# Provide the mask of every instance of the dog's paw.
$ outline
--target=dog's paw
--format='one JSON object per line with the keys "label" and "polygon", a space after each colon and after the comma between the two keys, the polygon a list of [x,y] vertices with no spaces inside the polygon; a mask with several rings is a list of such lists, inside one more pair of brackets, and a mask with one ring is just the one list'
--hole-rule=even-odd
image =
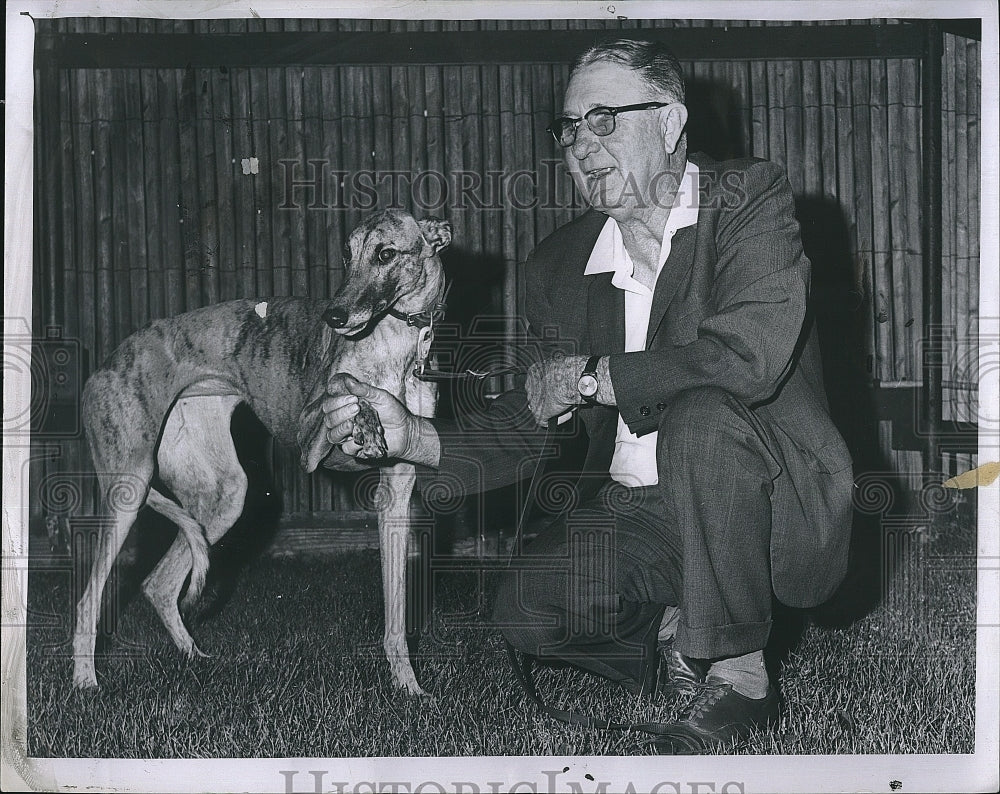
{"label": "dog's paw", "polygon": [[383,428],[377,413],[367,401],[359,399],[358,404],[359,410],[354,419],[353,441],[362,448],[356,457],[364,459],[374,459],[386,457],[388,451]]}

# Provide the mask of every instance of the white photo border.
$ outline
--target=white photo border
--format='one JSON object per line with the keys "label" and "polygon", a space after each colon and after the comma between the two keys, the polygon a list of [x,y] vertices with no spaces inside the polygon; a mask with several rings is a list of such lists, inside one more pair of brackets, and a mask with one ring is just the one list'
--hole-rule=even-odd
{"label": "white photo border", "polygon": [[[322,781],[354,781],[371,787],[350,790],[407,790],[547,791],[559,770],[561,787],[571,778],[585,791],[609,780],[609,791],[734,791],[759,792],[889,791],[888,781],[898,778],[907,781],[902,791],[996,791],[998,784],[998,666],[1000,641],[1000,482],[979,490],[978,605],[975,754],[964,755],[665,757],[543,757],[153,760],[95,759],[26,758],[25,630],[27,578],[27,506],[20,472],[25,471],[29,453],[27,441],[3,442],[2,786],[5,790],[200,791],[279,791],[290,772],[296,772],[295,791],[312,790],[311,770],[326,770]],[[975,0],[886,2],[882,0],[739,2],[718,0],[661,2],[638,0],[501,2],[431,0],[426,2],[324,2],[317,0],[234,2],[144,2],[140,0],[16,0],[6,4],[6,83],[4,249],[4,333],[30,327],[32,301],[33,203],[33,19],[76,16],[184,18],[456,18],[471,19],[660,17],[719,19],[981,18],[982,23],[980,334],[984,339],[1000,339],[1000,272],[998,168],[998,44],[996,3]],[[980,421],[996,427],[1000,372],[987,356],[980,356]],[[4,416],[23,415],[30,403],[30,381],[24,375],[4,378]],[[1000,460],[997,438],[981,438],[979,462]]]}

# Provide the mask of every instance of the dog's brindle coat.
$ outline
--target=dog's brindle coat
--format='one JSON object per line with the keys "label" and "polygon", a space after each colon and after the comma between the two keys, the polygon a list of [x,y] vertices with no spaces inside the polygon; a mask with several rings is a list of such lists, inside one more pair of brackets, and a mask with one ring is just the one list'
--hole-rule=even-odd
{"label": "dog's brindle coat", "polygon": [[[350,234],[346,281],[331,301],[284,298],[230,301],[154,322],[126,339],[86,384],[82,400],[85,429],[110,521],[102,529],[88,585],[77,607],[74,641],[74,684],[81,687],[97,686],[94,647],[103,589],[115,559],[142,505],[147,504],[176,523],[182,532],[142,586],[178,648],[191,655],[202,655],[179,615],[178,598],[190,572],[184,605],[195,602],[206,580],[209,545],[218,541],[242,513],[248,480],[237,459],[230,431],[231,414],[238,403],[245,401],[281,445],[300,445],[303,467],[310,473],[322,462],[329,468],[354,469],[358,465],[339,450],[331,451],[320,407],[331,375],[344,371],[397,395],[416,415],[433,416],[437,389],[413,376],[414,363],[426,355],[430,333],[384,312],[391,307],[404,314],[422,311],[442,300],[445,282],[438,253],[451,242],[450,224],[436,219],[416,221],[406,213],[386,212],[369,217]],[[409,526],[408,509],[415,478],[412,464],[399,463],[381,468],[384,498],[378,506],[385,612],[384,646],[396,683],[413,694],[422,694],[411,666],[405,640],[405,565]],[[176,498],[176,502],[150,486],[155,471]]]}

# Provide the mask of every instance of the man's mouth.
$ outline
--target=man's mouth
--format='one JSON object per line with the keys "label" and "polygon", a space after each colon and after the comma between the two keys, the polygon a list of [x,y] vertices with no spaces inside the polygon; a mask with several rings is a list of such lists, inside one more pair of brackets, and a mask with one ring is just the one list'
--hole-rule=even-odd
{"label": "man's mouth", "polygon": [[587,180],[596,182],[602,179],[614,170],[614,167],[603,167],[601,168],[597,168],[586,171]]}

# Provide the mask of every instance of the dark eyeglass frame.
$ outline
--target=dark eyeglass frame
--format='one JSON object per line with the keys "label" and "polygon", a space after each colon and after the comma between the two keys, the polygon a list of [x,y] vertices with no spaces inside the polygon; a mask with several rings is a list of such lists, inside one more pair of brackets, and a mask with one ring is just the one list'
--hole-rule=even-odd
{"label": "dark eyeglass frame", "polygon": [[[553,137],[558,145],[564,148],[572,146],[575,142],[580,124],[586,121],[589,129],[597,136],[604,137],[613,133],[616,128],[616,116],[621,113],[661,108],[676,103],[653,101],[621,106],[602,106],[594,107],[585,114],[583,118],[576,118],[567,116],[556,118],[546,129]],[[603,132],[595,128],[592,118],[596,113],[610,117],[610,128]],[[572,137],[564,143],[558,130],[560,126]]]}

